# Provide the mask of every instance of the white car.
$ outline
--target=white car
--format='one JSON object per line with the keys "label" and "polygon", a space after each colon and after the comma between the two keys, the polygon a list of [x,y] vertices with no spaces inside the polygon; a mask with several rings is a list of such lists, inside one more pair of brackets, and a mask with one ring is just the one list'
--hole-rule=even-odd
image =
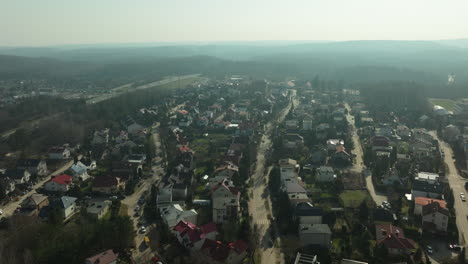
{"label": "white car", "polygon": [[0,209],[0,215],[4,214],[3,213],[2,209]]}
{"label": "white car", "polygon": [[144,234],[145,232],[146,234],[146,229],[143,225],[140,229],[140,233]]}

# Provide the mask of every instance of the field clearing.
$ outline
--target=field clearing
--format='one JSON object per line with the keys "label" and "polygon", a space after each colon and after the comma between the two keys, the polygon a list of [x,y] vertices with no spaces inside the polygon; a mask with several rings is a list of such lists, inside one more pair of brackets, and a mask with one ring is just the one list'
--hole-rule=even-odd
{"label": "field clearing", "polygon": [[428,100],[433,106],[438,105],[443,107],[448,111],[454,111],[456,106],[456,102],[452,100],[446,99],[437,99],[433,98]]}
{"label": "field clearing", "polygon": [[362,202],[368,198],[369,196],[368,192],[364,190],[349,190],[342,192],[339,196],[342,203],[345,208],[356,208],[360,206]]}

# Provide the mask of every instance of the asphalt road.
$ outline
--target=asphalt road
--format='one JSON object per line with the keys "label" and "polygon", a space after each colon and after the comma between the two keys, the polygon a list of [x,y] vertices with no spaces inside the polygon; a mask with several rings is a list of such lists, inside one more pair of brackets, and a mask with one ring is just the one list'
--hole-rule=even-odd
{"label": "asphalt road", "polygon": [[[134,221],[134,227],[137,232],[135,238],[136,249],[132,253],[132,257],[135,263],[150,263],[152,258],[156,255],[156,252],[152,252],[150,248],[145,246],[143,243],[144,238],[153,226],[149,226],[144,223],[145,228],[147,229],[147,233],[141,233],[137,224],[140,219],[143,212],[143,205],[138,205],[138,201],[142,195],[149,195],[151,186],[160,180],[160,176],[164,174],[164,169],[159,165],[152,166],[151,176],[141,181],[133,194],[125,198],[122,203],[126,205],[128,209],[128,214]],[[155,153],[159,153],[161,145],[159,133],[153,131],[153,144],[156,149]],[[136,207],[138,206],[140,207],[139,211],[140,215],[139,217],[135,217]]]}
{"label": "asphalt road", "polygon": [[251,199],[249,201],[249,212],[254,221],[253,223],[258,229],[258,237],[259,245],[258,249],[261,253],[261,264],[270,264],[283,263],[283,258],[279,248],[275,248],[273,244],[273,240],[270,234],[270,229],[273,228],[271,219],[273,215],[271,209],[271,200],[267,188],[268,176],[272,168],[270,167],[266,168],[265,165],[266,161],[264,157],[268,156],[272,148],[271,136],[276,123],[280,123],[284,121],[285,118],[295,103],[295,95],[296,91],[292,90],[293,94],[290,99],[290,104],[281,111],[276,120],[273,120],[267,123],[265,131],[258,146],[256,164],[254,172],[251,176],[251,180],[253,181],[253,185],[249,190],[249,194],[252,194]]}
{"label": "asphalt road", "polygon": [[51,176],[57,175],[62,173],[72,166],[74,162],[74,160],[70,160],[65,164],[57,170],[53,172],[33,186],[32,190],[27,193],[21,197],[18,201],[10,202],[0,209],[4,210],[3,211],[3,216],[8,217],[12,215],[17,207],[28,197],[34,193],[36,193],[36,190],[42,187],[46,182],[50,180]]}
{"label": "asphalt road", "polygon": [[450,186],[453,190],[455,201],[454,206],[456,213],[456,222],[459,232],[459,241],[460,245],[467,246],[468,232],[468,207],[467,202],[461,201],[460,194],[461,192],[465,193],[465,197],[467,192],[464,188],[464,186],[467,180],[459,175],[455,165],[455,160],[451,157],[453,157],[453,152],[450,146],[445,142],[440,139],[435,131],[430,131],[432,136],[439,141],[439,145],[441,149],[445,152],[445,156],[444,160],[448,167],[448,171],[446,171],[446,177]]}
{"label": "asphalt road", "polygon": [[348,113],[346,116],[348,124],[352,126],[352,138],[354,145],[354,149],[352,153],[356,155],[355,162],[350,170],[360,173],[364,172],[366,183],[366,187],[374,201],[377,205],[381,205],[383,201],[387,201],[387,196],[381,193],[377,193],[372,182],[371,172],[364,168],[363,157],[363,152],[362,147],[359,136],[358,136],[354,118],[350,113],[351,111],[350,105],[346,103],[345,106],[348,111]]}

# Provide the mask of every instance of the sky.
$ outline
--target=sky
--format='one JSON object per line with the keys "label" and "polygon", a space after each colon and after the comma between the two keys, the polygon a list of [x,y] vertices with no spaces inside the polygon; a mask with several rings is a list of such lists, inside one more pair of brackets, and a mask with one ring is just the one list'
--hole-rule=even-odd
{"label": "sky", "polygon": [[468,0],[462,0],[39,0],[0,0],[0,46],[38,46],[74,44],[163,42],[217,42],[222,41],[301,40],[430,40],[468,38]]}

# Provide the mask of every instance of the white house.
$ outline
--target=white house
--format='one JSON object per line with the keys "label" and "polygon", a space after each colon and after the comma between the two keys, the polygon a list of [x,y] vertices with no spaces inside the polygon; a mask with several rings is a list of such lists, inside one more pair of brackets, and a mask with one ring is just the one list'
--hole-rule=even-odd
{"label": "white house", "polygon": [[433,184],[439,181],[439,175],[435,173],[425,172],[419,172],[417,176],[416,178],[415,176],[415,180],[423,181],[428,182],[428,183]]}
{"label": "white house", "polygon": [[77,198],[73,197],[65,196],[61,196],[63,197],[58,198],[55,203],[59,208],[63,210],[63,216],[65,220],[67,219],[77,212],[76,203]]}
{"label": "white house", "polygon": [[78,179],[82,181],[84,181],[90,178],[89,174],[87,172],[87,166],[82,163],[79,160],[78,162],[73,165],[72,165],[70,169],[73,177]]}
{"label": "white house", "polygon": [[316,174],[316,181],[319,182],[330,182],[336,180],[336,175],[334,172],[333,168],[328,166],[321,166],[317,169]]}
{"label": "white house", "polygon": [[57,192],[66,192],[69,190],[72,183],[72,176],[64,174],[55,177],[49,181],[44,184],[44,188],[46,191]]}
{"label": "white house", "polygon": [[238,189],[234,186],[232,182],[226,178],[216,185],[212,192],[213,214],[213,221],[216,223],[222,223],[230,220],[234,220],[238,218],[240,207],[240,193]]}
{"label": "white house", "polygon": [[434,233],[437,232],[446,232],[448,224],[449,218],[449,210],[442,205],[437,202],[432,202],[422,207],[422,225],[424,230]]}
{"label": "white house", "polygon": [[192,223],[196,224],[197,222],[198,213],[193,209],[189,210],[185,210],[178,204],[172,204],[168,206],[160,208],[161,216],[165,224],[167,224],[169,228],[171,228],[175,226],[181,221],[189,222]]}

